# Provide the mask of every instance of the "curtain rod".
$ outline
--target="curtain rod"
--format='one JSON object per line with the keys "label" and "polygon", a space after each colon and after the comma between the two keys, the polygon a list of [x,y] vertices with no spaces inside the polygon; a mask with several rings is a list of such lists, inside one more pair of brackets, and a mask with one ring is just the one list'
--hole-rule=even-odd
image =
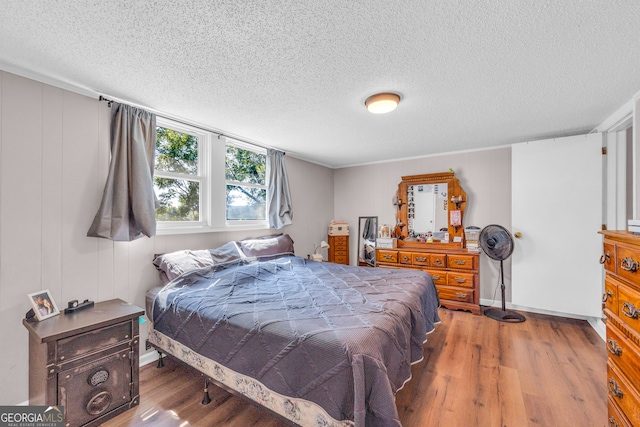
{"label": "curtain rod", "polygon": [[[219,137],[223,136],[254,146],[266,149],[272,148],[265,146],[261,145],[254,142],[247,141],[240,138],[234,136],[228,135],[224,133],[200,126],[177,119],[165,116],[161,114],[157,114],[164,118],[172,120],[188,126],[198,127],[199,128],[215,134]],[[105,97],[99,94],[99,101],[103,101],[108,103],[108,107],[112,107],[113,102],[119,102]],[[279,150],[286,156],[286,152]]]}

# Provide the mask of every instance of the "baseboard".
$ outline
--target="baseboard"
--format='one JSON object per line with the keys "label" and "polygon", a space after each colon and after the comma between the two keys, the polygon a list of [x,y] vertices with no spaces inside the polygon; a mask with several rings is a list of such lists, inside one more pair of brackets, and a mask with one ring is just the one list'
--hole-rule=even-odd
{"label": "baseboard", "polygon": [[[601,319],[594,317],[559,312],[522,306],[512,304],[508,302],[504,304],[507,309],[546,315],[577,319],[587,321],[603,340],[604,342],[606,339],[606,331],[605,326]],[[495,302],[497,301],[481,299],[479,303],[483,306],[488,306],[501,308],[501,303]]]}
{"label": "baseboard", "polygon": [[599,335],[606,343],[606,326],[602,318],[590,318],[588,319],[587,319],[589,323],[592,327]]}
{"label": "baseboard", "polygon": [[158,353],[156,350],[152,350],[140,355],[139,361],[139,365],[142,366],[152,363],[158,360]]}

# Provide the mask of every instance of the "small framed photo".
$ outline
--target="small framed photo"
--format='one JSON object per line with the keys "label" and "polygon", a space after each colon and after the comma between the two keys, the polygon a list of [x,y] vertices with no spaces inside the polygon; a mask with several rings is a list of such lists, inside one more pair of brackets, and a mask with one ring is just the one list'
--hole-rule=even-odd
{"label": "small framed photo", "polygon": [[48,289],[46,290],[40,291],[26,295],[31,303],[37,319],[40,321],[60,314],[56,304]]}

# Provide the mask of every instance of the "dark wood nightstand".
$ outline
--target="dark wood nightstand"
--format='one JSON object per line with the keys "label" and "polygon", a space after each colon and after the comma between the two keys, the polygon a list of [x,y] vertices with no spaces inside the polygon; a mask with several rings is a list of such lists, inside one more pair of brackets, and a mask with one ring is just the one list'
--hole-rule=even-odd
{"label": "dark wood nightstand", "polygon": [[23,323],[29,332],[29,405],[60,405],[65,407],[65,425],[70,427],[81,426],[95,426],[139,404],[139,317],[144,314],[144,310],[119,299],[96,303],[93,307],[71,314],[62,314],[39,322],[25,319]]}

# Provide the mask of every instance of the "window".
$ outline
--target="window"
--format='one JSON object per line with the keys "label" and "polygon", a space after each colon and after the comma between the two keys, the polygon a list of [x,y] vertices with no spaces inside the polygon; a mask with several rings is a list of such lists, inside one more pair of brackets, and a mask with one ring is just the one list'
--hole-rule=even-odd
{"label": "window", "polygon": [[261,228],[268,227],[267,219],[266,150],[193,127],[159,117],[157,121],[156,158],[154,173],[154,187],[161,206],[156,211],[157,227],[159,234],[227,230],[240,227]]}
{"label": "window", "polygon": [[266,153],[262,150],[258,151],[253,147],[249,148],[240,144],[236,141],[229,141],[226,148],[225,167],[226,193],[226,221],[265,221],[267,213],[266,204]]}

